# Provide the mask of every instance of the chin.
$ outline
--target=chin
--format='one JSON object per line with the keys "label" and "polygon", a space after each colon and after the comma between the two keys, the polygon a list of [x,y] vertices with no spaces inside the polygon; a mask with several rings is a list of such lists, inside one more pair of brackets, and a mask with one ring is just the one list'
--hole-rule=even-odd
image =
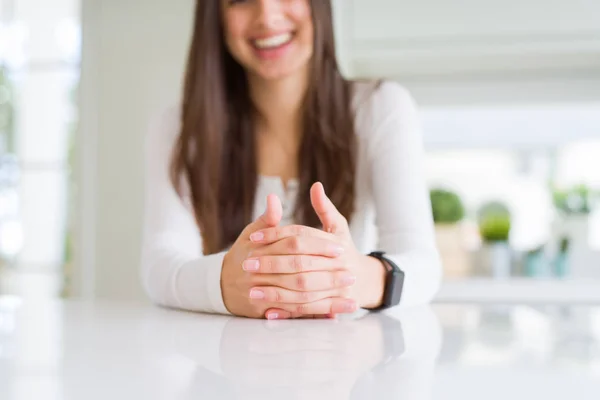
{"label": "chin", "polygon": [[299,74],[303,73],[310,63],[312,52],[303,52],[296,57],[290,57],[286,60],[276,60],[266,61],[254,59],[247,68],[247,71],[252,71],[252,74],[261,79],[271,81],[284,79]]}
{"label": "chin", "polygon": [[260,68],[254,69],[253,74],[257,77],[263,80],[268,81],[275,81],[284,79],[294,75],[300,72],[302,66],[295,68],[278,68],[270,69]]}

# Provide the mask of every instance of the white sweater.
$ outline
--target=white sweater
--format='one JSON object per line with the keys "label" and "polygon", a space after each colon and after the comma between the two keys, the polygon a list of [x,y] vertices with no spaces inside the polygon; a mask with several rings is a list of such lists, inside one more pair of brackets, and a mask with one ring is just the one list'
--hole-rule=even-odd
{"label": "white sweater", "polygon": [[[356,117],[356,133],[358,137],[358,158],[356,178],[356,211],[350,219],[351,234],[358,250],[365,254],[375,250],[385,251],[405,273],[405,281],[400,306],[411,306],[430,302],[437,291],[441,280],[442,270],[435,244],[430,201],[424,175],[422,136],[416,106],[409,92],[398,84],[386,82],[373,92],[373,84],[357,82],[353,100]],[[180,199],[172,186],[168,172],[173,145],[179,132],[179,111],[173,107],[151,125],[146,148],[146,179],[144,234],[141,271],[144,288],[151,299],[161,305],[194,311],[229,314],[222,299],[220,280],[222,264],[225,252],[207,256],[203,256],[201,234],[195,220],[188,196]],[[279,195],[284,205],[284,218],[281,225],[293,223],[292,216],[298,188],[297,182],[290,182],[286,191],[279,178],[260,176],[256,194],[254,217],[258,217],[265,209],[267,194],[272,193]]]}

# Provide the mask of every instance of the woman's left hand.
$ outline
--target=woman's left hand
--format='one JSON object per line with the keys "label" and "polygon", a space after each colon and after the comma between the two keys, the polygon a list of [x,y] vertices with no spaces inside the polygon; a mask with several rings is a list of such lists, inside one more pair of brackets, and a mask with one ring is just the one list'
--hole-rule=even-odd
{"label": "woman's left hand", "polygon": [[[373,308],[381,304],[385,277],[385,267],[376,259],[359,253],[354,245],[346,218],[340,213],[326,195],[322,184],[316,183],[311,189],[311,202],[323,225],[324,230],[298,225],[268,228],[255,232],[250,236],[251,240],[264,246],[252,252],[248,257],[259,261],[260,265],[268,265],[270,268],[259,268],[256,281],[265,283],[252,289],[258,292],[262,294],[257,300],[281,305],[266,310],[265,317],[271,319],[283,319],[351,312],[355,311],[356,307]],[[289,243],[318,243],[319,240],[338,243],[343,250],[339,257],[335,259],[335,267],[330,270],[315,272],[301,265],[302,260],[311,260],[311,248],[296,249],[293,253],[289,251]],[[355,277],[355,285],[343,291],[343,296],[351,300],[344,309],[331,309],[329,304],[333,304],[330,298],[320,298],[324,288],[330,285],[335,285],[335,277],[339,275],[340,271],[344,271],[342,275]],[[289,265],[290,256],[297,261],[294,269],[277,268],[277,265]],[[298,287],[298,282],[302,283],[302,287]]]}

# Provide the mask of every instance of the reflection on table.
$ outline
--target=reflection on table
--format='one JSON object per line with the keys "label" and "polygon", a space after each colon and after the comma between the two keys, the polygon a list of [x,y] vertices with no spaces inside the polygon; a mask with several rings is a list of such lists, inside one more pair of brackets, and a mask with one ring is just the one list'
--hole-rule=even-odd
{"label": "reflection on table", "polygon": [[561,306],[436,305],[432,308],[397,309],[383,313],[361,313],[336,320],[266,321],[189,313],[149,306],[112,302],[52,302],[38,303],[5,298],[0,301],[0,398],[4,400],[43,399],[47,400],[164,399],[406,399],[410,400],[449,399],[565,399],[577,394],[577,399],[597,399],[600,395],[600,308]]}

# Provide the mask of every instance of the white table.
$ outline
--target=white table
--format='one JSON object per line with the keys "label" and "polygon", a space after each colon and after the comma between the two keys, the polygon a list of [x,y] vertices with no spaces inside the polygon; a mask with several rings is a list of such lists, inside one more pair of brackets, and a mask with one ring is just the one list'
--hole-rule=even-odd
{"label": "white table", "polygon": [[5,299],[0,301],[0,400],[44,399],[89,400],[187,399],[392,399],[415,400],[442,399],[545,399],[600,399],[600,309],[582,307],[472,306],[436,305],[432,308],[397,310],[383,314],[359,315],[334,321],[317,320],[273,322],[179,312],[146,305],[100,302],[96,303],[62,302],[21,304]]}

